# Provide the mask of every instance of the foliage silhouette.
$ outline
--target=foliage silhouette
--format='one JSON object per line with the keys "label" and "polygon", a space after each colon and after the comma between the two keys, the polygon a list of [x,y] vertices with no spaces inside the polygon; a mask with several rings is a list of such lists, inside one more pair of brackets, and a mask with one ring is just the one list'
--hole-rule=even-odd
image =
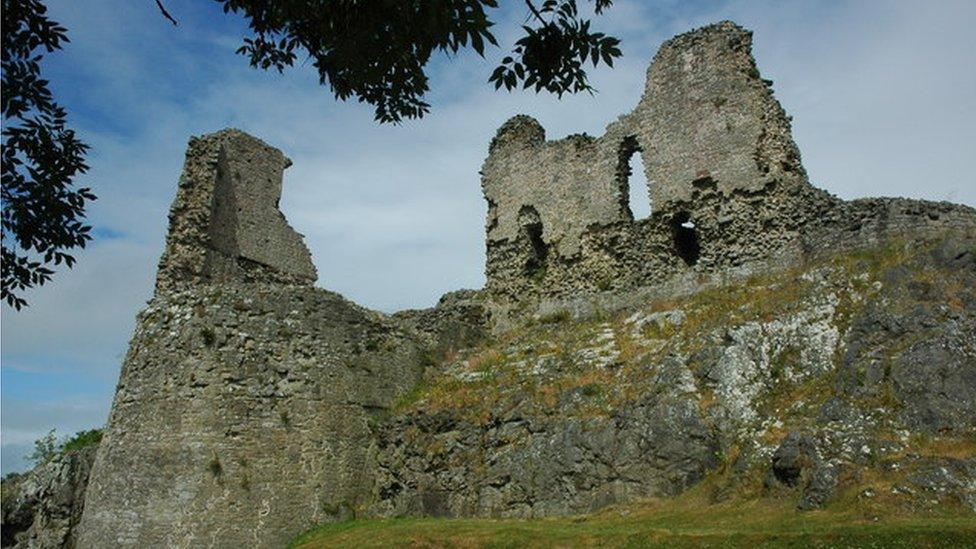
{"label": "foliage silhouette", "polygon": [[88,148],[67,125],[66,112],[54,99],[46,80],[42,78],[40,67],[44,54],[59,50],[68,40],[65,29],[46,16],[46,7],[38,0],[2,0],[2,88],[0,92],[3,118],[2,189],[2,299],[18,310],[28,303],[22,296],[25,290],[48,282],[53,274],[53,266],[63,264],[71,267],[76,260],[67,250],[84,247],[90,236],[91,227],[84,222],[86,202],[96,199],[89,188],[74,188],[73,179],[88,170],[85,159]]}
{"label": "foliage silhouette", "polygon": [[[295,64],[300,53],[306,54],[317,71],[322,85],[328,85],[337,99],[346,100],[353,97],[374,107],[376,120],[387,123],[423,117],[431,107],[423,98],[430,88],[425,68],[434,52],[454,54],[468,46],[483,57],[486,44],[498,46],[489,12],[498,8],[497,0],[436,0],[414,1],[390,0],[321,2],[317,0],[219,0],[225,12],[244,14],[253,33],[238,50],[256,67],[281,71]],[[510,56],[505,57],[488,79],[497,88],[513,89],[520,85],[561,95],[568,92],[593,91],[587,80],[585,63],[612,65],[613,59],[620,56],[619,39],[591,31],[591,21],[580,16],[576,0],[544,0],[538,8],[531,0],[524,1],[530,16],[522,28],[525,35],[516,42]],[[610,7],[613,0],[592,0],[597,16]]]}

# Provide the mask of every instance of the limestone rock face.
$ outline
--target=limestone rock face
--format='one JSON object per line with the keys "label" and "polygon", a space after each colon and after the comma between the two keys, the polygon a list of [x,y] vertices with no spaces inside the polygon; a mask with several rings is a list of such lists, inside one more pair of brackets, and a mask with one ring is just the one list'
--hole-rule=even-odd
{"label": "limestone rock face", "polygon": [[14,479],[5,480],[3,484],[2,519],[2,547],[45,549],[76,546],[76,527],[82,514],[87,485],[97,446],[90,446],[66,452]]}
{"label": "limestone rock face", "polygon": [[[963,430],[976,425],[976,299],[971,292],[960,293],[952,303],[941,303],[939,297],[946,280],[918,280],[906,265],[887,273],[888,299],[871,301],[865,312],[851,327],[837,382],[837,389],[854,398],[875,398],[889,389],[904,405],[897,413],[911,430],[932,434]],[[976,252],[970,240],[947,240],[931,251],[929,262],[957,273],[957,283],[971,288],[976,286]],[[894,357],[878,350],[901,348]]]}
{"label": "limestone rock face", "polygon": [[[718,440],[699,415],[695,398],[651,394],[614,412],[610,418],[541,417],[518,407],[506,411],[501,404],[492,411],[491,420],[483,423],[449,413],[408,415],[386,425],[379,438],[380,467],[372,513],[387,516],[409,515],[514,517],[525,518],[591,512],[611,504],[644,497],[674,495],[699,482],[717,463]],[[585,388],[580,395],[565,395],[566,399],[586,399]]]}
{"label": "limestone rock face", "polygon": [[804,511],[829,505],[842,493],[857,491],[862,478],[875,493],[881,485],[898,508],[928,512],[947,506],[976,511],[975,443],[976,439],[976,233],[951,233],[936,241],[894,240],[881,246],[825,257],[801,268],[782,269],[732,283],[700,286],[696,293],[634,299],[618,315],[549,315],[428,368],[421,388],[378,428],[378,473],[369,512],[382,516],[419,515],[447,516],[532,517],[581,513],[633,499],[674,495],[708,477],[706,492],[714,501],[768,497]]}

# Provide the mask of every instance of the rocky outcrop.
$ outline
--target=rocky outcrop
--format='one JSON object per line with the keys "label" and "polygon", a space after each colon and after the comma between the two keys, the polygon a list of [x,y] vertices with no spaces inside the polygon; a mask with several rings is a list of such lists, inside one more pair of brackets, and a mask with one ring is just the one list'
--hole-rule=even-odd
{"label": "rocky outcrop", "polygon": [[768,489],[780,485],[790,488],[799,488],[802,495],[798,507],[802,509],[814,509],[822,506],[835,495],[838,483],[838,466],[825,462],[821,454],[818,441],[810,435],[802,435],[791,431],[783,440],[772,456],[770,469],[765,484]]}
{"label": "rocky outcrop", "polygon": [[931,243],[900,239],[881,247],[824,258],[799,269],[775,271],[740,284],[721,285],[682,297],[647,301],[624,313],[585,318],[553,314],[427,371],[423,384],[378,430],[378,475],[370,512],[384,517],[404,515],[530,517],[587,512],[619,501],[674,495],[710,476],[715,500],[772,496],[800,509],[822,508],[869,477],[868,495],[887,485],[886,496],[913,510],[942,505],[971,506],[975,478],[969,473],[975,433],[976,289],[971,254],[976,253],[976,234],[953,234]]}
{"label": "rocky outcrop", "polygon": [[[367,512],[384,516],[402,515],[516,517],[526,518],[588,512],[616,503],[649,496],[674,495],[699,482],[717,463],[718,441],[698,413],[697,400],[654,394],[614,411],[610,417],[587,418],[539,417],[517,408],[491,410],[489,421],[480,422],[443,412],[438,414],[414,413],[385,425],[379,435],[379,472],[375,496],[377,501]],[[587,398],[585,386],[576,393],[563,395],[564,399]]]}
{"label": "rocky outcrop", "polygon": [[[945,280],[917,278],[918,265],[901,265],[885,273],[885,282],[890,290],[883,299],[873,299],[851,327],[837,382],[838,390],[851,398],[877,397],[888,392],[903,405],[897,413],[910,429],[931,434],[955,432],[976,426],[976,308],[976,294],[962,290],[944,301]],[[951,270],[955,274],[954,283],[970,288],[976,287],[976,249],[969,240],[945,240],[931,252],[929,262],[932,267]]]}
{"label": "rocky outcrop", "polygon": [[2,547],[43,549],[64,547],[71,548],[76,546],[76,528],[82,513],[89,476],[97,446],[89,446],[61,453],[50,460],[17,477],[4,480],[2,502]]}

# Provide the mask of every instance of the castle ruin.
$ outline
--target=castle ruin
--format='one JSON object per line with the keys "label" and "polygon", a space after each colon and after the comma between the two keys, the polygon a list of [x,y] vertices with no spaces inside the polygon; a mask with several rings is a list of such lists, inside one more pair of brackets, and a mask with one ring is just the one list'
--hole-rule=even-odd
{"label": "castle ruin", "polygon": [[[341,519],[354,507],[380,513],[411,487],[377,484],[379,448],[373,425],[422,379],[429,349],[451,345],[481,330],[503,330],[542,310],[582,303],[606,303],[645,291],[709,283],[774,264],[796,263],[824,250],[864,245],[897,233],[920,237],[951,229],[976,229],[976,212],[964,206],[899,199],[842,201],[810,185],[790,133],[790,122],[751,58],[751,33],[726,21],[666,41],[650,66],[644,95],[635,109],[611,124],[599,139],[581,134],[547,142],[544,129],[529,116],[516,116],[498,130],[483,168],[483,190],[488,203],[486,286],[483,291],[449,294],[436,309],[385,315],[364,309],[314,285],[316,273],[307,248],[277,209],[283,171],[290,163],[280,151],[235,129],[191,139],[151,302],[140,315],[122,371],[109,422],[91,474],[78,533],[80,547],[145,547],[278,546],[314,524]],[[627,202],[631,158],[639,153],[646,167],[652,213],[636,221]],[[672,493],[699,477],[689,476],[642,487],[643,493]],[[414,498],[418,512],[432,512],[450,495],[434,491]]]}
{"label": "castle ruin", "polygon": [[[648,70],[644,93],[636,108],[609,125],[602,137],[575,135],[556,141],[546,141],[544,129],[531,117],[519,115],[504,123],[493,140],[483,170],[482,188],[488,204],[486,286],[500,322],[508,310],[524,310],[526,302],[549,301],[561,307],[588,294],[630,292],[684,279],[696,284],[707,276],[740,273],[771,263],[792,263],[818,252],[869,243],[906,230],[917,236],[972,225],[971,210],[947,204],[897,199],[842,201],[810,184],[791,134],[789,118],[773,95],[770,81],[761,78],[751,51],[752,33],[728,21],[683,34],[664,43]],[[642,155],[652,212],[647,219],[634,220],[628,202],[631,156]]]}

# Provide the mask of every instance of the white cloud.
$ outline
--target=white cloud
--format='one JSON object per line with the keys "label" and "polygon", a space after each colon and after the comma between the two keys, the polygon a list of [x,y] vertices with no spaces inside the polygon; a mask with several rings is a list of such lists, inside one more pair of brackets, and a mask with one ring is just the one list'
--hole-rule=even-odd
{"label": "white cloud", "polygon": [[774,79],[778,98],[794,119],[794,135],[813,183],[846,198],[869,196],[895,196],[954,201],[976,206],[976,178],[968,167],[976,142],[976,72],[971,69],[976,40],[969,23],[976,18],[976,4],[967,0],[938,2],[900,0],[882,3],[853,1],[825,4],[800,1],[732,3],[700,20],[730,17],[755,30],[755,52],[764,77]]}
{"label": "white cloud", "polygon": [[[100,379],[109,395],[136,313],[150,296],[155,265],[163,245],[166,217],[189,136],[235,125],[279,147],[295,162],[286,174],[282,207],[294,227],[306,235],[324,286],[365,305],[384,310],[430,306],[443,291],[483,284],[483,203],[478,172],[497,126],[520,111],[539,118],[551,139],[583,131],[599,136],[607,124],[634,107],[641,95],[647,63],[663,38],[728,17],[755,30],[755,51],[764,76],[775,80],[778,97],[795,119],[795,134],[811,176],[818,185],[844,197],[890,195],[953,200],[976,206],[976,181],[968,167],[976,139],[976,71],[970,70],[976,37],[968,28],[976,13],[973,2],[732,2],[702,6],[676,0],[649,3],[619,0],[601,25],[622,37],[625,56],[613,70],[595,70],[591,80],[601,93],[556,99],[529,93],[493,92],[486,82],[494,63],[469,54],[434,62],[431,116],[396,127],[375,125],[369,106],[336,103],[308,68],[281,76],[253,70],[232,50],[238,39],[235,29],[211,25],[216,7],[190,1],[167,3],[182,23],[176,30],[161,18],[150,1],[53,2],[52,13],[71,30],[72,41],[54,75],[72,79],[54,83],[94,151],[89,182],[101,197],[90,212],[95,225],[121,232],[122,238],[100,241],[82,253],[76,269],[59,273],[54,283],[31,295],[33,306],[20,315],[3,310],[3,368],[37,372],[70,371]],[[4,387],[3,443],[5,462],[17,444],[53,426],[67,433],[82,427],[74,419],[82,416],[94,426],[105,418],[108,396],[88,416],[50,405],[67,397],[64,387],[31,396],[30,404],[48,408],[14,429],[7,402],[17,397],[17,385]],[[499,34],[510,38],[512,27],[502,27]]]}
{"label": "white cloud", "polygon": [[5,397],[0,405],[3,424],[3,439],[0,448],[0,467],[2,474],[26,469],[29,465],[24,457],[34,449],[34,442],[47,434],[51,429],[56,427],[56,436],[60,441],[80,431],[102,424],[107,416],[111,400],[102,397],[71,397],[48,401]]}

